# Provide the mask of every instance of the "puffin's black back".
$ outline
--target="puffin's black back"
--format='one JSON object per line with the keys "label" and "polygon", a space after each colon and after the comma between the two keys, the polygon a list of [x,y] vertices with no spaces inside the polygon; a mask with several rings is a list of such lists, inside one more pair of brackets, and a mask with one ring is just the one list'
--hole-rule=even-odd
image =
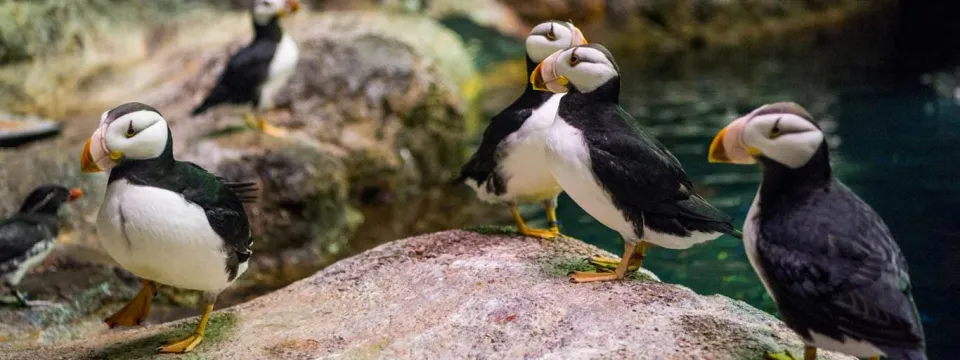
{"label": "puffin's black back", "polygon": [[110,174],[109,182],[125,179],[131,184],[165,189],[182,195],[186,201],[200,206],[204,211],[211,227],[222,239],[228,251],[227,269],[230,281],[236,276],[238,264],[247,261],[251,253],[252,238],[248,220],[242,202],[231,185],[197,165],[189,162],[175,161],[172,152],[172,134],[168,134],[168,141],[163,153],[157,158],[145,160],[126,161],[113,168]]}
{"label": "puffin's black back", "polygon": [[267,25],[261,25],[254,23],[255,37],[251,43],[232,55],[220,76],[216,85],[201,104],[192,111],[192,115],[198,115],[215,106],[222,103],[251,104],[256,107],[259,101],[259,93],[262,85],[267,79],[270,64],[275,54],[277,47],[284,33],[279,25],[279,19],[275,16]]}
{"label": "puffin's black back", "polygon": [[55,238],[59,231],[60,224],[57,214],[59,207],[67,201],[69,194],[69,189],[58,185],[42,185],[31,192],[25,199],[19,211],[8,219],[0,221],[0,274],[15,270],[15,267],[6,268],[3,264],[12,259],[18,258],[32,248],[39,242]]}
{"label": "puffin's black back", "polygon": [[[532,115],[533,111],[541,106],[555,94],[535,90],[527,80],[525,89],[521,96],[506,108],[491,119],[483,135],[480,146],[466,164],[461,169],[461,173],[454,183],[459,183],[469,178],[474,180],[479,184],[488,179],[496,168],[499,160],[498,147],[505,138],[519,129],[528,117]],[[491,180],[492,192],[500,195],[506,191],[504,181],[496,176]],[[527,79],[537,65],[527,56]]]}
{"label": "puffin's black back", "polygon": [[558,116],[570,125],[581,130],[590,154],[592,170],[600,183],[611,196],[616,207],[620,209],[640,232],[644,225],[659,232],[682,236],[689,235],[689,231],[719,232],[738,237],[742,235],[732,227],[732,218],[709,204],[698,194],[676,157],[654,138],[644,132],[635,119],[619,106],[619,76],[588,93],[583,93],[573,88],[561,101]]}
{"label": "puffin's black back", "polygon": [[806,165],[798,169],[790,169],[769,159],[761,158],[764,174],[759,201],[757,252],[761,269],[783,318],[790,328],[808,339],[811,331],[838,339],[845,337],[871,342],[895,358],[922,358],[923,332],[913,299],[906,261],[884,222],[874,210],[831,174],[825,142]]}
{"label": "puffin's black back", "polygon": [[27,196],[18,212],[21,213],[39,213],[56,215],[61,205],[67,202],[69,196],[70,190],[62,186],[49,184],[40,186],[35,189]]}

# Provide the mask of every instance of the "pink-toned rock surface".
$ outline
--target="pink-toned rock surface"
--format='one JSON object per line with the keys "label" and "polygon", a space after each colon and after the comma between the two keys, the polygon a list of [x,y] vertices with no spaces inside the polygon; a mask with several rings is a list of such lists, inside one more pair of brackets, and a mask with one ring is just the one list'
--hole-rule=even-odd
{"label": "pink-toned rock surface", "polygon": [[[801,349],[801,341],[778,320],[744,303],[720,296],[701,296],[684,287],[650,280],[651,275],[631,277],[643,280],[588,284],[569,284],[565,272],[583,265],[582,258],[603,251],[570,238],[549,242],[511,235],[485,235],[468,231],[448,231],[392,242],[339,262],[314,275],[278,291],[215,314],[207,340],[185,359],[482,359],[519,358],[542,359],[760,359],[765,352],[788,350],[797,355]],[[83,359],[178,358],[152,355],[152,350],[166,339],[192,328],[195,318],[179,322],[136,329],[107,331],[60,345],[0,353],[3,359]],[[822,352],[819,359],[840,359],[846,357]]]}

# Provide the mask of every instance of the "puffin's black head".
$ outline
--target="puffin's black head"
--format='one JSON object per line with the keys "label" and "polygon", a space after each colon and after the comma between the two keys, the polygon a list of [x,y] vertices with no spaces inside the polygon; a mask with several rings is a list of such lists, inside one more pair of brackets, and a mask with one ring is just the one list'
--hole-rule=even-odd
{"label": "puffin's black head", "polygon": [[734,121],[718,133],[710,146],[709,155],[709,162],[752,164],[759,158],[768,159],[793,170],[804,166],[819,153],[827,154],[821,149],[825,149],[824,134],[808,112],[796,103],[782,102],[762,106],[749,114]]}
{"label": "puffin's black head", "polygon": [[133,102],[124,104],[107,111],[102,114],[99,127],[92,135],[86,145],[81,156],[81,164],[83,172],[97,172],[107,170],[124,161],[131,160],[142,160],[160,157],[166,150],[170,136],[168,126],[159,111],[145,104]]}
{"label": "puffin's black head", "polygon": [[78,188],[69,189],[65,187],[57,185],[42,185],[33,190],[24,201],[18,213],[31,213],[56,214],[62,204],[79,199],[84,193]]}
{"label": "puffin's black head", "polygon": [[253,17],[255,23],[259,25],[266,25],[276,18],[282,18],[299,10],[300,6],[300,0],[254,0],[251,9]]}
{"label": "puffin's black head", "polygon": [[580,29],[569,22],[557,21],[550,20],[539,24],[532,29],[525,42],[525,47],[528,59],[536,64],[542,61],[555,52],[579,45],[588,43]]}
{"label": "puffin's black head", "polygon": [[610,52],[602,45],[593,43],[581,45],[557,52],[548,57],[534,70],[530,80],[536,90],[564,93],[572,88],[582,93],[590,93],[604,85],[613,82],[619,85],[619,68]]}

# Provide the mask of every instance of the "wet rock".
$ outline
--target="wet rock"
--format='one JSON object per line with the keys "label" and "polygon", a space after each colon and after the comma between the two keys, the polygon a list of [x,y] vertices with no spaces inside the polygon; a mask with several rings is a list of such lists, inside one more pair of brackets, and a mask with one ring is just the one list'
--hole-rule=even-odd
{"label": "wet rock", "polygon": [[[801,353],[802,343],[781,321],[746,304],[719,295],[701,296],[682,286],[660,283],[646,276],[617,283],[569,284],[565,272],[585,266],[584,257],[603,251],[570,238],[547,242],[519,236],[498,234],[485,235],[468,231],[448,231],[392,242],[337,263],[312,276],[276,292],[216,314],[214,318],[227,318],[233,326],[229,333],[197,347],[193,356],[218,359],[311,358],[622,358],[651,359],[676,358],[761,359],[765,352],[788,350],[795,354]],[[156,347],[170,331],[192,326],[194,319],[172,324],[112,332],[56,346],[35,348],[6,354],[10,359],[111,357],[124,358]],[[832,353],[821,352],[820,359],[853,359]]]}

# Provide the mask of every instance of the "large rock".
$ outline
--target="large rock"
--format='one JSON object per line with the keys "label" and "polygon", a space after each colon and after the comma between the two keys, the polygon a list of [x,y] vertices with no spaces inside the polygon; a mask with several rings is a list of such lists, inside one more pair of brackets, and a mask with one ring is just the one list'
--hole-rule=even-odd
{"label": "large rock", "polygon": [[302,56],[298,73],[283,95],[293,104],[288,114],[279,114],[273,123],[289,128],[292,136],[280,140],[242,129],[241,108],[225,106],[193,119],[187,114],[212,86],[230,53],[250,40],[249,20],[245,14],[224,14],[207,22],[173,22],[166,27],[145,29],[152,39],[141,62],[104,73],[98,83],[102,90],[93,92],[89,102],[104,104],[104,108],[65,121],[64,137],[13,151],[0,151],[0,214],[9,214],[35,185],[47,182],[83,187],[88,195],[80,204],[71,204],[65,214],[66,223],[56,256],[108,264],[112,262],[99,245],[94,223],[107,178],[102,174],[80,174],[78,160],[79,149],[96,124],[101,110],[133,99],[156,106],[170,123],[178,159],[193,161],[222,176],[235,180],[255,180],[261,185],[261,200],[247,208],[253,224],[256,245],[251,269],[222,298],[225,304],[232,304],[309,275],[328,264],[391,239],[463,225],[487,218],[491,207],[479,206],[468,191],[455,191],[450,185],[478,129],[474,100],[478,86],[472,61],[460,38],[430,18],[418,15],[347,12],[296,15],[285,27],[300,42]]}
{"label": "large rock", "polygon": [[[799,355],[802,346],[798,338],[777,319],[746,304],[719,295],[701,296],[682,286],[660,283],[643,276],[620,282],[573,284],[566,279],[566,272],[586,266],[583,258],[603,251],[570,238],[548,242],[512,235],[485,235],[467,231],[448,231],[393,242],[337,263],[312,276],[279,291],[215,314],[208,340],[195,349],[194,357],[217,359],[341,359],[370,358],[450,359],[473,358],[595,359],[602,358],[660,359],[671,358],[760,359],[765,352],[787,350]],[[195,323],[195,319],[160,326],[109,332],[56,346],[4,353],[6,359],[130,358],[147,355],[167,338],[184,334]],[[852,359],[823,351],[819,359]]]}

